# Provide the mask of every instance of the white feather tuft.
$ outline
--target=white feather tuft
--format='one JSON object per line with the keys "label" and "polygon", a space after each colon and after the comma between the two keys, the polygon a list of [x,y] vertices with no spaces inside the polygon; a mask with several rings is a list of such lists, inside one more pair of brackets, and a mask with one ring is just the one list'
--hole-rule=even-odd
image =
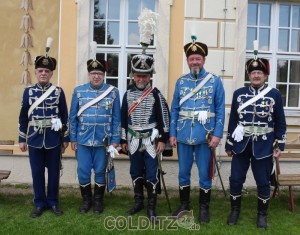
{"label": "white feather tuft", "polygon": [[46,57],[48,57],[48,53],[51,47],[53,40],[53,38],[52,37],[48,37],[46,43]]}
{"label": "white feather tuft", "polygon": [[151,41],[153,38],[153,36],[157,29],[158,18],[159,14],[152,11],[146,8],[144,9],[143,9],[139,17],[138,18],[139,29],[140,35],[140,40],[141,44],[143,44],[150,45]]}
{"label": "white feather tuft", "polygon": [[46,48],[49,47],[47,48],[51,48],[52,42],[53,42],[53,38],[52,37],[48,37],[47,40],[46,44]]}

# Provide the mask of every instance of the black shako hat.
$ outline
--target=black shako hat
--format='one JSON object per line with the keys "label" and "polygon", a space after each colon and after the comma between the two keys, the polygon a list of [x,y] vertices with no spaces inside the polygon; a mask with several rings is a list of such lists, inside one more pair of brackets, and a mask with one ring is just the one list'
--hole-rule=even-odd
{"label": "black shako hat", "polygon": [[87,61],[87,68],[88,72],[90,72],[94,70],[99,70],[105,73],[107,70],[107,64],[105,60],[99,59],[91,59]]}
{"label": "black shako hat", "polygon": [[134,56],[133,55],[131,62],[131,71],[132,75],[137,74],[147,75],[148,73],[151,77],[154,72],[154,58],[149,55],[145,54],[139,54]]}
{"label": "black shako hat", "polygon": [[263,72],[267,75],[269,75],[270,71],[270,68],[268,60],[263,58],[258,58],[258,57],[255,59],[249,59],[246,63],[246,71],[249,75],[252,71],[257,70],[259,70]]}
{"label": "black shako hat", "polygon": [[37,56],[35,59],[34,63],[35,65],[35,69],[40,68],[46,68],[52,71],[56,69],[56,63],[57,65],[56,59],[52,57],[46,56],[40,55],[42,56]]}
{"label": "black shako hat", "polygon": [[192,38],[192,42],[188,43],[184,46],[184,51],[186,55],[187,59],[190,55],[194,54],[198,54],[204,56],[202,57],[206,57],[208,54],[208,49],[206,44],[200,42],[196,42],[197,37],[193,35],[190,37]]}
{"label": "black shako hat", "polygon": [[41,55],[36,57],[34,61],[35,69],[40,68],[46,68],[52,71],[56,69],[56,66],[57,62],[55,58],[48,56],[48,52],[50,51],[51,45],[53,41],[54,40],[50,37],[48,37],[46,42],[45,55]]}

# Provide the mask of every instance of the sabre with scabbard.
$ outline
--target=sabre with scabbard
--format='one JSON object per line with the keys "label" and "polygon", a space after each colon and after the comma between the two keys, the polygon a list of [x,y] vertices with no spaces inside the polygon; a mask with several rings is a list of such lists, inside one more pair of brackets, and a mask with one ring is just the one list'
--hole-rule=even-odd
{"label": "sabre with scabbard", "polygon": [[168,194],[165,183],[164,178],[164,174],[165,176],[166,172],[162,170],[162,166],[161,162],[162,154],[157,154],[158,167],[159,167],[161,179],[163,187],[167,202],[170,214],[172,212],[170,202],[168,195]]}
{"label": "sabre with scabbard", "polygon": [[[271,175],[274,173],[275,174],[275,178],[276,182],[275,183],[275,187],[277,187],[278,183],[278,174],[280,174],[280,170],[279,165],[278,156],[275,156],[273,153],[273,167]],[[276,138],[273,144],[273,147],[274,153],[278,148],[279,150],[278,141]]]}
{"label": "sabre with scabbard", "polygon": [[[221,184],[224,195],[226,198],[226,193],[222,179],[219,168],[219,166],[216,159],[216,154],[215,149],[211,148],[211,152],[210,169],[210,173],[209,177],[212,179],[213,179],[214,171],[214,166],[216,167],[217,171]],[[209,144],[212,138],[212,135],[210,131],[209,131],[206,136],[206,138],[208,142],[208,144]]]}
{"label": "sabre with scabbard", "polygon": [[[165,183],[164,176],[166,173],[167,172],[163,171],[161,162],[162,158],[162,153],[156,155],[158,163],[158,168],[160,172],[160,176],[163,187],[167,202],[170,214],[172,212],[171,207],[171,206],[168,194]],[[157,145],[157,138],[159,134],[158,133],[157,129],[154,129],[151,138],[151,142],[152,142],[156,143],[156,147]]]}
{"label": "sabre with scabbard", "polygon": [[60,130],[59,129],[60,134],[60,138],[61,142],[60,151],[59,168],[58,186],[57,197],[58,199],[59,197],[60,181],[60,177],[64,176],[63,175],[63,171],[62,156],[65,151],[64,140],[64,136],[66,128],[67,128],[66,125],[63,124]]}

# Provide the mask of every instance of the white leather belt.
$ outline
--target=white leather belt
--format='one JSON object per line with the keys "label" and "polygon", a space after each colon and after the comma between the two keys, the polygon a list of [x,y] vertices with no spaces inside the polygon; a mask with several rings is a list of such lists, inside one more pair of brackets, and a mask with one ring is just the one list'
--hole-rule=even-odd
{"label": "white leather belt", "polygon": [[46,119],[44,120],[34,120],[29,122],[29,126],[32,126],[41,128],[50,127],[52,126],[51,119]]}
{"label": "white leather belt", "polygon": [[[180,110],[179,115],[187,118],[191,118],[198,117],[199,113],[199,111],[181,111]],[[207,118],[215,117],[215,113],[207,112]]]}
{"label": "white leather belt", "polygon": [[274,131],[274,128],[267,127],[253,126],[244,126],[244,136],[257,135],[264,135],[268,133],[270,133]]}

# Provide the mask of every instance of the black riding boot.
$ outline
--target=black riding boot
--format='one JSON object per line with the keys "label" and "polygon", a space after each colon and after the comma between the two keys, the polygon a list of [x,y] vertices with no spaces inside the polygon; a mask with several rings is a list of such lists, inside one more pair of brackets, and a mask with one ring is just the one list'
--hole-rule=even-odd
{"label": "black riding boot", "polygon": [[239,217],[241,204],[241,195],[230,195],[231,207],[231,212],[228,218],[227,223],[229,225],[236,225],[237,222]]}
{"label": "black riding boot", "polygon": [[144,196],[143,189],[144,179],[142,178],[137,178],[134,182],[133,180],[134,188],[134,206],[126,212],[130,215],[132,215],[144,209]]}
{"label": "black riding boot", "polygon": [[156,213],[155,208],[156,210],[157,195],[156,190],[152,184],[153,183],[147,182],[147,186],[148,200],[147,211],[147,215],[151,222],[152,223],[157,223],[156,216],[157,216]]}
{"label": "black riding boot", "polygon": [[104,209],[103,200],[105,188],[106,185],[103,185],[95,183],[94,194],[94,213],[98,214],[102,213]]}
{"label": "black riding boot", "polygon": [[80,213],[87,213],[91,207],[92,201],[92,197],[91,184],[86,184],[88,185],[80,185],[81,194],[83,199],[82,203],[80,207]]}
{"label": "black riding boot", "polygon": [[181,212],[185,211],[189,211],[190,209],[190,186],[186,186],[184,187],[179,187],[179,192],[181,205],[179,207],[175,212],[173,212],[172,216],[176,216],[177,217]]}
{"label": "black riding boot", "polygon": [[199,219],[200,223],[209,223],[210,219],[209,210],[209,206],[211,193],[211,189],[204,189],[200,188],[199,203]]}
{"label": "black riding boot", "polygon": [[257,227],[260,228],[267,228],[267,212],[269,204],[269,198],[263,199],[263,198],[259,196],[258,198],[257,213]]}

